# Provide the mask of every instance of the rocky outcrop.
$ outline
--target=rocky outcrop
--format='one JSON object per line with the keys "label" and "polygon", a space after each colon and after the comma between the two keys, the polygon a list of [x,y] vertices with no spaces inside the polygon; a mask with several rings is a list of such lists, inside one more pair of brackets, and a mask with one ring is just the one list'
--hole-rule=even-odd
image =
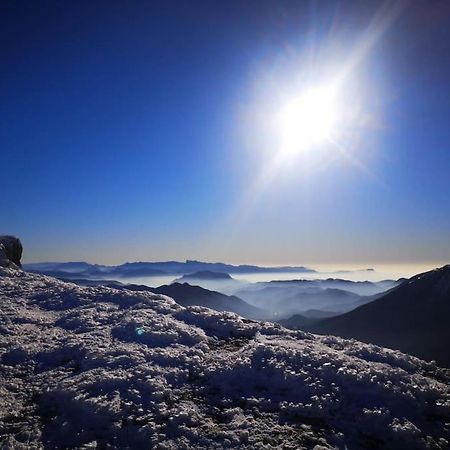
{"label": "rocky outcrop", "polygon": [[0,267],[21,268],[22,245],[19,239],[13,236],[6,235],[0,236]]}

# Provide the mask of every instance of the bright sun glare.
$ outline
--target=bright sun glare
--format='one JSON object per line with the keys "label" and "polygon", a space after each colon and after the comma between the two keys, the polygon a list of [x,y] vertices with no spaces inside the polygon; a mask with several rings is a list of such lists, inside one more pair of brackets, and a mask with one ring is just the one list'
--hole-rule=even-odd
{"label": "bright sun glare", "polygon": [[337,132],[337,128],[339,116],[339,110],[337,102],[335,89],[328,87],[315,87],[306,90],[288,101],[281,109],[278,118],[278,124],[281,140],[281,150],[283,154],[290,155],[309,151],[316,148],[320,145],[330,141]]}

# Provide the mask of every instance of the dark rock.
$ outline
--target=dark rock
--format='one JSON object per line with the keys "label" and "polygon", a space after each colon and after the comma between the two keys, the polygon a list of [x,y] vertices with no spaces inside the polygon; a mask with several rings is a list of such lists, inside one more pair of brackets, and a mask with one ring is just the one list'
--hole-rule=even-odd
{"label": "dark rock", "polygon": [[21,268],[21,260],[23,248],[21,243],[19,239],[13,236],[5,235],[0,236],[0,267]]}

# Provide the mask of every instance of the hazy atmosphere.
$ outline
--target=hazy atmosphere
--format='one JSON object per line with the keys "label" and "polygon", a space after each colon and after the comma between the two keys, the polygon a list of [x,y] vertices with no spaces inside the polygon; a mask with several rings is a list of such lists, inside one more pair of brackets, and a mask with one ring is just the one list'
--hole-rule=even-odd
{"label": "hazy atmosphere", "polygon": [[[448,126],[450,99],[448,44],[450,37],[448,2],[290,2],[286,1],[172,2],[43,2],[3,1],[0,31],[2,41],[1,122],[2,202],[2,230],[22,237],[25,262],[82,260],[113,265],[132,260],[199,260],[262,264],[365,264],[401,263],[436,266],[450,258],[450,130]],[[316,111],[323,121],[304,125],[312,132],[299,138],[287,119],[279,123],[286,100],[321,87],[337,86],[332,108]],[[291,151],[290,144],[314,144],[317,151]],[[327,143],[314,141],[316,128],[331,135]]]}

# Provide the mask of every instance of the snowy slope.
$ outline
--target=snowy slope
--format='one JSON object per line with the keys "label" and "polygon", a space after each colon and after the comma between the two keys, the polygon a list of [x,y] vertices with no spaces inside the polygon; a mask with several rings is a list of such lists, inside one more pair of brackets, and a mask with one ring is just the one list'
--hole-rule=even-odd
{"label": "snowy slope", "polygon": [[274,324],[249,321],[230,313],[221,313],[200,307],[183,308],[167,297],[146,292],[132,292],[103,287],[83,287],[11,269],[0,269],[0,441],[3,448],[96,448],[268,448],[354,448],[448,448],[450,413],[449,373],[433,365],[395,351],[333,337],[320,337],[288,330]]}

